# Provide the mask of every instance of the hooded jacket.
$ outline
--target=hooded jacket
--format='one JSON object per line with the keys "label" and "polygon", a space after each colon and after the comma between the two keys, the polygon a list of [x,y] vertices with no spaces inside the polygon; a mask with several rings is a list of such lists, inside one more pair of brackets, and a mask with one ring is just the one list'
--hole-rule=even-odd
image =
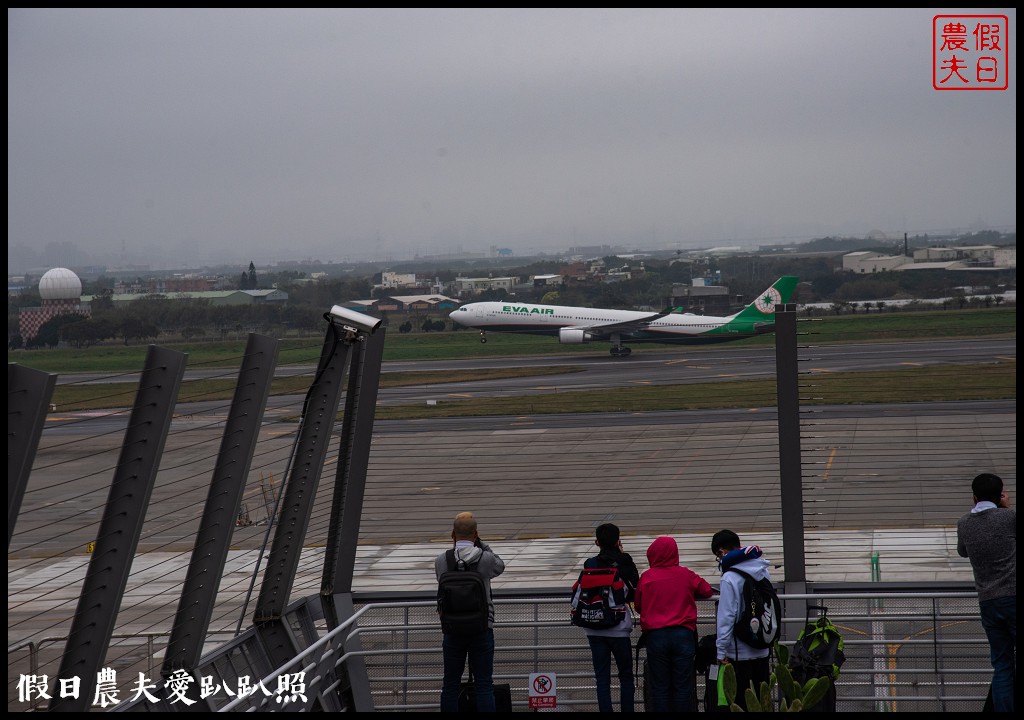
{"label": "hooded jacket", "polygon": [[696,632],[697,618],[696,598],[706,599],[712,597],[713,589],[707,581],[689,569],[680,565],[678,546],[674,538],[663,536],[655,539],[647,550],[647,557],[650,568],[642,574],[635,595],[635,607],[640,614],[642,630],[648,631],[671,627],[685,627]]}
{"label": "hooded jacket", "polygon": [[770,579],[769,562],[757,546],[747,546],[732,551],[722,558],[721,565],[723,571],[720,586],[720,596],[717,614],[717,629],[716,652],[719,662],[727,657],[732,660],[743,661],[769,656],[770,648],[754,648],[734,637],[733,628],[741,613],[744,579],[742,575],[726,570],[733,567],[746,573],[756,580],[764,578]]}
{"label": "hooded jacket", "polygon": [[[490,580],[504,572],[505,565],[501,558],[494,553],[487,544],[480,540],[477,546],[470,541],[457,541],[455,549],[456,563],[461,559],[468,565],[478,564],[473,570],[480,574],[484,579],[487,591],[489,609],[488,614],[488,626],[493,628],[494,616],[494,607]],[[435,558],[435,573],[438,579],[448,568],[445,552]]]}

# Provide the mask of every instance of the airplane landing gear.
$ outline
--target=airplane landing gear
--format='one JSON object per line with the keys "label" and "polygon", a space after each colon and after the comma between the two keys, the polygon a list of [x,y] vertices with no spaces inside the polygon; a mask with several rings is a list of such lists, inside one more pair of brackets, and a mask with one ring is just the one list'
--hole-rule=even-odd
{"label": "airplane landing gear", "polygon": [[631,352],[631,348],[623,346],[612,346],[610,349],[610,354],[614,357],[624,357],[629,356]]}
{"label": "airplane landing gear", "polygon": [[480,342],[482,343],[486,343],[487,341],[486,336],[484,331],[480,331]]}

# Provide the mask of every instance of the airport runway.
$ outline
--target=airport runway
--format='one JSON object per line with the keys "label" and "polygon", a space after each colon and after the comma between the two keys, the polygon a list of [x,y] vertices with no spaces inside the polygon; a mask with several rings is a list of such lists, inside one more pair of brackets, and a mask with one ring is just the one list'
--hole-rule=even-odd
{"label": "airport runway", "polygon": [[[384,363],[381,372],[454,371],[499,368],[508,366],[537,368],[558,367],[576,368],[580,371],[547,376],[381,388],[378,402],[382,405],[408,404],[457,398],[504,397],[649,385],[698,383],[771,378],[775,375],[774,347],[752,348],[706,348],[679,350],[637,350],[628,358],[613,358],[605,354],[564,355]],[[936,365],[992,362],[1016,357],[1015,338],[975,339],[810,346],[801,351],[801,371],[812,372],[862,371]],[[135,374],[108,376],[78,373],[59,376],[58,383],[138,382]],[[188,408],[181,407],[180,415],[198,415],[226,406],[223,401],[190,403]],[[271,396],[268,406],[272,417],[275,408],[287,407],[292,415],[298,400],[293,396]],[[224,370],[186,370],[186,379],[235,377]],[[277,376],[314,373],[311,365],[278,366]],[[76,418],[60,412],[51,418],[47,427],[60,425],[64,417]],[[93,418],[107,414],[95,412]]]}
{"label": "airport runway", "polygon": [[[359,543],[381,545],[445,539],[452,516],[462,508],[476,511],[489,537],[507,541],[586,536],[602,521],[614,519],[626,532],[645,535],[712,532],[727,524],[746,532],[774,532],[781,529],[775,408],[749,408],[740,410],[386,421],[376,422]],[[822,530],[866,530],[953,525],[966,504],[962,485],[977,467],[1015,468],[1015,401],[960,403],[817,407],[805,423],[803,457],[809,527]],[[120,445],[120,433],[81,422],[44,437],[8,558],[38,558],[82,551],[94,537]],[[168,440],[141,550],[181,552],[189,549],[222,430],[210,417],[199,414],[181,420]],[[279,488],[294,437],[294,423],[269,423],[262,428],[245,501],[252,522],[259,523],[271,513],[267,490]],[[314,511],[307,539],[314,546],[326,539],[326,499]],[[263,525],[236,528],[233,544],[248,550],[262,542]],[[328,459],[318,496],[328,498],[338,453],[336,443]]]}
{"label": "airport runway", "polygon": [[[360,543],[403,543],[445,534],[453,507],[489,508],[493,536],[511,540],[587,534],[602,517],[613,515],[643,534],[713,528],[731,514],[747,530],[775,531],[779,524],[777,439],[774,407],[739,410],[617,414],[376,421]],[[815,407],[804,422],[804,473],[814,493],[810,506],[823,529],[881,529],[923,522],[949,524],[962,508],[962,494],[949,499],[934,490],[979,466],[1015,468],[1015,436],[1006,430],[1015,426],[1015,401],[1003,402]],[[51,413],[12,545],[15,555],[48,555],[84,545],[91,538],[116,460],[127,412],[92,411],[81,413]],[[774,354],[771,348],[705,350],[699,365],[687,352],[634,353],[629,359],[569,356],[432,362],[419,364],[450,369],[493,366],[512,361],[519,365],[584,364],[585,373],[381,390],[380,403],[415,403],[452,397],[491,397],[653,383],[704,382],[729,377],[774,376]],[[171,528],[146,534],[146,550],[183,548],[203,500],[228,403],[223,401],[178,404],[151,509],[153,528]],[[802,369],[822,372],[918,366],[930,363],[983,362],[1016,357],[1014,338],[842,345],[802,350]],[[298,413],[301,397],[271,397],[253,464],[245,502],[254,523],[270,514],[268,497],[284,475],[296,425],[281,419]],[[240,547],[250,547],[261,539],[258,524],[235,532]],[[389,363],[386,370],[410,370],[411,363]],[[61,534],[52,531],[65,517],[73,521]],[[829,468],[819,488],[814,479],[825,463]],[[330,455],[324,482],[334,481]]]}

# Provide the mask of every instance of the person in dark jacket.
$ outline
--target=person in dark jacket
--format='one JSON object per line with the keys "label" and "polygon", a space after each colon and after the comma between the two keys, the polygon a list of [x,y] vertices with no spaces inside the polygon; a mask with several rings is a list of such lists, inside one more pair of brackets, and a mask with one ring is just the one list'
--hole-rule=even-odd
{"label": "person in dark jacket", "polygon": [[993,676],[991,687],[993,710],[997,712],[1014,712],[1015,698],[1016,614],[1015,586],[1016,582],[1016,515],[1003,488],[1003,481],[998,475],[983,473],[975,477],[972,483],[974,508],[959,519],[957,527],[957,551],[960,556],[969,558],[973,570],[980,608],[981,622],[989,642]]}
{"label": "person in dark jacket", "polygon": [[[611,660],[613,656],[616,663],[620,688],[620,710],[625,713],[634,712],[635,685],[631,661],[631,645],[630,636],[633,625],[631,612],[627,611],[622,621],[616,626],[606,629],[585,629],[593,658],[599,712],[613,712],[611,690]],[[619,528],[610,522],[597,527],[595,544],[600,548],[599,554],[586,560],[583,569],[616,567],[626,586],[626,601],[631,604],[639,579],[639,572],[631,556],[623,551]]]}

